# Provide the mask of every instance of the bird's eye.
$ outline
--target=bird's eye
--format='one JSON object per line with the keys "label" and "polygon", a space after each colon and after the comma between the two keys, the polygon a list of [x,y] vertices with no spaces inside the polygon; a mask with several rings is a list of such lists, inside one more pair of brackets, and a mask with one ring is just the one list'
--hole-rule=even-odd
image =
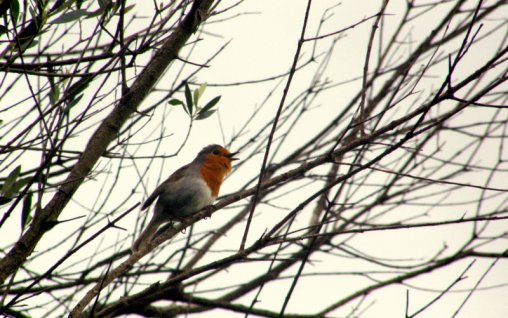
{"label": "bird's eye", "polygon": [[220,153],[219,149],[214,149],[212,153],[215,155],[219,155]]}

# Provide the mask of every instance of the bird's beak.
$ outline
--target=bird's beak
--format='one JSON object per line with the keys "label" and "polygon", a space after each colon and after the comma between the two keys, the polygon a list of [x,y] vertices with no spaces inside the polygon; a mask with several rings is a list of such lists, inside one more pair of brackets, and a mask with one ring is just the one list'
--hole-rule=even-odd
{"label": "bird's beak", "polygon": [[233,157],[239,153],[240,152],[233,152],[235,153],[230,153],[225,156],[228,157],[231,161],[238,160],[240,159],[238,158]]}

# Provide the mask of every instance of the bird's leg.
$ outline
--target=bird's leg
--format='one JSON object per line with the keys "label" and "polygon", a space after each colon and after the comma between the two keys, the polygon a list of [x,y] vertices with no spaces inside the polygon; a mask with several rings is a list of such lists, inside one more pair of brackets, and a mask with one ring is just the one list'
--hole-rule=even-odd
{"label": "bird's leg", "polygon": [[204,208],[205,218],[211,218],[212,213],[214,210],[214,209],[213,205],[209,205],[205,207]]}
{"label": "bird's leg", "polygon": [[174,222],[170,221],[169,222],[160,227],[152,238],[151,241],[155,239],[157,237],[173,227],[173,223]]}

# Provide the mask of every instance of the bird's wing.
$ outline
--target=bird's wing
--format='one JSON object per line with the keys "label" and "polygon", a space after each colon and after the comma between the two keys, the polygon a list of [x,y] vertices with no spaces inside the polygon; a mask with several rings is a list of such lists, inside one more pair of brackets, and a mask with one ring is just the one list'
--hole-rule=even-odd
{"label": "bird's wing", "polygon": [[186,165],[175,171],[167,180],[160,184],[146,200],[143,204],[140,210],[144,210],[148,208],[163,191],[165,188],[170,186],[169,184],[178,180],[182,178],[186,173],[185,171],[189,168],[189,165]]}

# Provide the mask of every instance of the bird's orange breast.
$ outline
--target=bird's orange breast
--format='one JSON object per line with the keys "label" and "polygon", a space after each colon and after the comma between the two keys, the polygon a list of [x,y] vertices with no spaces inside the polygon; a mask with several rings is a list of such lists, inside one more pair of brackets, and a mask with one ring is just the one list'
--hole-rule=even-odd
{"label": "bird's orange breast", "polygon": [[220,188],[225,176],[231,171],[231,161],[227,158],[212,158],[205,161],[201,168],[201,175],[203,179],[207,184],[211,190],[213,197],[217,197],[219,192]]}

